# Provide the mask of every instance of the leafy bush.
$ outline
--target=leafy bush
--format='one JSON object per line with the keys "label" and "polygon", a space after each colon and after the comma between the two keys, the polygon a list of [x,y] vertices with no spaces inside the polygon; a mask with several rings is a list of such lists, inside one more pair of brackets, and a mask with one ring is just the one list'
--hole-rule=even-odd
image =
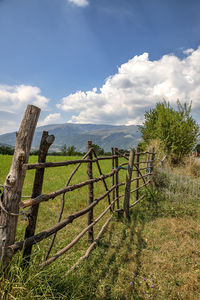
{"label": "leafy bush", "polygon": [[150,141],[155,139],[161,141],[163,144],[165,153],[170,156],[172,164],[177,164],[181,162],[185,156],[189,154],[192,150],[197,142],[199,134],[199,126],[190,114],[191,112],[191,104],[188,106],[185,102],[183,106],[178,100],[177,103],[178,110],[176,110],[168,103],[166,101],[156,104],[156,107],[145,114],[145,120],[144,125],[141,129],[143,139],[145,144],[148,145]]}
{"label": "leafy bush", "polygon": [[155,169],[152,177],[153,181],[154,184],[157,189],[161,189],[166,188],[169,186],[169,182],[170,183],[168,174],[160,169]]}

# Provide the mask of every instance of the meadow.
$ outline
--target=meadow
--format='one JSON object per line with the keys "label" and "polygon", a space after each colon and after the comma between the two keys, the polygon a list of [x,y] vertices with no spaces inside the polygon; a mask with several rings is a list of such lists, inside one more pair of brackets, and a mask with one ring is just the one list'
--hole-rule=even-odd
{"label": "meadow", "polygon": [[[87,260],[83,261],[78,268],[68,275],[66,274],[68,270],[80,256],[84,255],[87,248],[87,235],[82,238],[73,248],[49,266],[43,269],[38,267],[43,260],[51,238],[45,240],[34,246],[30,269],[22,271],[20,267],[21,261],[21,253],[15,255],[8,276],[1,278],[1,299],[64,299],[68,300],[95,299],[125,299],[186,299],[200,299],[200,201],[200,184],[198,172],[190,174],[185,168],[177,170],[168,168],[156,171],[154,177],[155,184],[143,192],[145,196],[144,200],[131,210],[130,221],[116,215],[111,221],[105,233]],[[41,202],[36,233],[55,224],[60,210],[60,198],[58,197],[46,203]],[[64,186],[74,166],[46,169],[43,193],[53,191]],[[59,232],[52,253],[56,252],[73,239],[87,224],[87,216],[83,216]],[[78,191],[66,194],[66,203],[63,217],[83,208],[87,205],[87,186]],[[11,161],[11,156],[1,155],[0,160],[0,184],[4,183]],[[34,175],[34,171],[27,171],[23,192],[24,196],[31,196]],[[72,183],[83,181],[87,178],[86,165],[82,165]],[[24,218],[20,217],[17,235],[17,240],[23,239],[25,227],[27,222]],[[107,205],[106,199],[96,206],[94,212],[97,217]],[[99,197],[105,189],[102,182],[95,185],[95,197]],[[103,172],[108,173],[111,169],[111,161],[106,161],[101,164]],[[47,161],[57,161],[66,160],[66,157],[47,157]],[[94,227],[94,232],[97,233],[107,217]],[[35,162],[37,158],[31,155],[30,162]],[[122,170],[119,175],[124,179],[124,174]],[[111,187],[111,178],[107,182]],[[94,168],[94,175],[98,173]],[[194,169],[198,171],[198,166]]]}

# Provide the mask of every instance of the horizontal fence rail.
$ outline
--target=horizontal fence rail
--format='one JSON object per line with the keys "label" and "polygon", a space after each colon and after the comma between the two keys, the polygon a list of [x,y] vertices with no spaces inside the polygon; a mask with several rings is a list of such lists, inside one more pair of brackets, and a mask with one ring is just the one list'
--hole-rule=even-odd
{"label": "horizontal fence rail", "polygon": [[[112,155],[114,156],[98,157],[94,158],[96,159],[82,159],[72,160],[60,162],[49,162],[43,163],[25,164],[23,165],[24,169],[29,170],[35,169],[50,168],[57,167],[66,166],[74,164],[83,163],[91,163],[103,160],[110,160],[110,159],[118,157],[117,155]],[[94,151],[93,148],[92,150]]]}

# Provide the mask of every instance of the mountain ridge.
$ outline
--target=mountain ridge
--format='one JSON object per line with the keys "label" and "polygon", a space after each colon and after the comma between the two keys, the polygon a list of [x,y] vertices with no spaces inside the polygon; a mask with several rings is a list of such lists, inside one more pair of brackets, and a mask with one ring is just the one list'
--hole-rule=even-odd
{"label": "mountain ridge", "polygon": [[[51,124],[38,127],[36,129],[33,140],[32,147],[33,150],[38,149],[39,147],[41,136],[43,131],[47,131],[55,136],[55,140],[53,144],[50,149],[50,151],[60,151],[62,147],[66,144],[67,147],[74,145],[78,151],[82,152],[86,151],[87,143],[90,139],[93,143],[98,145],[106,151],[110,151],[111,147],[115,147],[123,149],[128,149],[132,147],[136,147],[141,138],[140,127],[139,125],[118,125],[96,124],[83,124],[65,123],[63,124]],[[0,135],[0,143],[5,143],[8,145],[14,146],[16,141],[16,132],[13,132]]]}

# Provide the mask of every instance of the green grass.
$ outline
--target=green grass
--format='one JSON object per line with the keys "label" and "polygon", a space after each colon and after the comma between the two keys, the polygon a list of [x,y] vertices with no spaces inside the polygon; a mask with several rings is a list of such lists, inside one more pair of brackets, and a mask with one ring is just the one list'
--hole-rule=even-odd
{"label": "green grass", "polygon": [[[178,175],[170,170],[165,170],[155,174],[155,179],[158,187],[149,189],[145,192],[145,200],[131,210],[131,217],[129,222],[122,218],[114,217],[110,223],[107,230],[87,260],[83,262],[74,272],[67,276],[66,272],[80,256],[84,254],[87,247],[87,237],[84,238],[69,251],[48,267],[40,270],[37,265],[42,261],[49,242],[49,239],[34,246],[32,261],[29,272],[20,270],[21,256],[16,254],[7,278],[2,278],[1,289],[2,299],[64,299],[68,300],[105,299],[110,300],[125,299],[161,299],[200,299],[200,200],[200,182],[196,179]],[[41,204],[37,232],[54,224],[59,211],[60,198]],[[87,218],[82,217],[61,231],[58,235],[53,253],[63,247],[87,225]],[[68,169],[63,167],[61,172],[57,169],[48,169],[45,175],[47,182],[43,189],[48,192],[63,186],[67,179]],[[87,188],[80,193],[73,193],[66,198],[65,216],[87,205]],[[9,168],[9,159],[3,156],[0,160],[4,170],[1,174],[1,183],[5,180],[5,176]],[[26,179],[23,194],[30,193],[34,172],[30,171]],[[26,221],[20,220],[17,239],[23,237]],[[105,201],[95,209],[95,217],[106,207],[108,202]],[[84,180],[86,175],[86,165],[79,173],[77,180]],[[102,167],[104,172],[109,172],[111,167],[107,161]],[[95,196],[100,195],[104,189],[100,184],[96,189]],[[102,224],[105,219],[95,229],[96,234]],[[59,157],[58,161],[64,159]]]}

